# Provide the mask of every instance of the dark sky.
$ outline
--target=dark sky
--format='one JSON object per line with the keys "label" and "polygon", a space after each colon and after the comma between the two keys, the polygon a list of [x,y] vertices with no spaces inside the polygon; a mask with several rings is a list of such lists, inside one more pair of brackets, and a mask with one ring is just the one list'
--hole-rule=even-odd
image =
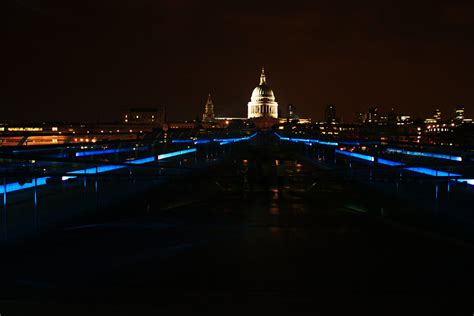
{"label": "dark sky", "polygon": [[425,117],[437,106],[446,114],[457,104],[464,104],[468,114],[474,113],[474,7],[473,1],[412,0],[383,1],[379,0],[339,1],[290,1],[242,0],[238,1],[144,0],[6,0],[6,34],[2,36],[3,47],[2,72],[6,72],[7,83],[0,95],[1,120],[66,120],[109,121],[119,118],[122,112],[132,106],[166,105],[171,119],[193,118],[202,112],[208,92],[212,93],[218,115],[244,116],[251,92],[257,83],[261,66],[265,66],[270,84],[281,107],[289,103],[295,104],[301,115],[320,119],[326,103],[334,103],[345,121],[352,121],[354,111],[363,111],[373,104],[387,110],[393,106],[397,111]]}

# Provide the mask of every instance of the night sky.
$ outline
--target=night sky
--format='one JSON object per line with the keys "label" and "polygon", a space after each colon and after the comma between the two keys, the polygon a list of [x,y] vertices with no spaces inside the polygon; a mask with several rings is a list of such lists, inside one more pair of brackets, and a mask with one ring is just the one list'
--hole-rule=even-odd
{"label": "night sky", "polygon": [[261,66],[265,66],[269,82],[281,107],[293,102],[301,115],[321,119],[325,104],[334,103],[345,121],[353,121],[354,111],[365,111],[369,106],[378,105],[383,111],[393,107],[399,112],[426,117],[438,106],[446,115],[457,104],[464,104],[468,115],[474,114],[474,7],[473,1],[402,0],[385,1],[381,0],[339,1],[264,1],[118,0],[2,0],[7,16],[1,44],[7,55],[2,58],[2,72],[6,73],[7,81],[0,96],[1,110],[0,121],[66,120],[71,121],[114,121],[129,107],[165,105],[170,119],[192,119],[201,114],[208,92],[212,94],[218,115],[245,116],[251,90],[257,85]]}

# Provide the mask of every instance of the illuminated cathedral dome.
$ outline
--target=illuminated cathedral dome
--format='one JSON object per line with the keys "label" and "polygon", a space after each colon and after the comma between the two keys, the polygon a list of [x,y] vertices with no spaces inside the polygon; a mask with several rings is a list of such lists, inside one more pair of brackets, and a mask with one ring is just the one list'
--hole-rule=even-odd
{"label": "illuminated cathedral dome", "polygon": [[262,72],[260,78],[260,82],[258,86],[254,89],[251,96],[251,100],[248,104],[248,118],[267,117],[278,118],[278,104],[275,100],[274,94],[271,88],[267,84],[266,80],[266,76],[263,67]]}

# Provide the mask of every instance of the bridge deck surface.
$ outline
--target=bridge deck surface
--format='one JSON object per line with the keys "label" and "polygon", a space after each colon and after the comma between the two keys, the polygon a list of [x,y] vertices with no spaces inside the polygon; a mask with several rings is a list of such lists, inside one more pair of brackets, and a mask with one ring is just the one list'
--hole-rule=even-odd
{"label": "bridge deck surface", "polygon": [[2,281],[3,303],[15,309],[34,310],[37,306],[49,303],[71,308],[70,313],[83,314],[83,304],[98,304],[101,311],[130,312],[142,308],[197,311],[234,305],[280,309],[291,305],[295,306],[312,305],[328,296],[430,294],[473,292],[474,260],[471,246],[369,215],[360,201],[360,195],[341,180],[323,178],[327,171],[307,164],[291,156],[281,156],[269,150],[242,154],[216,168],[206,177],[193,178],[141,196],[139,202],[124,204],[121,210],[109,210],[106,215],[86,219],[54,232],[38,240],[8,250],[0,267],[7,277]]}

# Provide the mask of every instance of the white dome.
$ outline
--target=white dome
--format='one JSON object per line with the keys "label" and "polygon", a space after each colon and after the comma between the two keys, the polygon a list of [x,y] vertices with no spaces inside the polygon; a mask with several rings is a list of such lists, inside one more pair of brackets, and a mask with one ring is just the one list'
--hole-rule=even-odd
{"label": "white dome", "polygon": [[252,93],[251,98],[252,101],[256,101],[260,100],[264,98],[266,99],[270,99],[270,101],[274,101],[275,99],[274,93],[273,92],[271,88],[264,84],[265,85],[260,85],[255,88]]}
{"label": "white dome", "polygon": [[254,89],[251,96],[251,100],[248,104],[248,118],[267,117],[278,118],[278,104],[275,100],[274,94],[271,88],[267,84],[264,69],[262,69],[259,85]]}

